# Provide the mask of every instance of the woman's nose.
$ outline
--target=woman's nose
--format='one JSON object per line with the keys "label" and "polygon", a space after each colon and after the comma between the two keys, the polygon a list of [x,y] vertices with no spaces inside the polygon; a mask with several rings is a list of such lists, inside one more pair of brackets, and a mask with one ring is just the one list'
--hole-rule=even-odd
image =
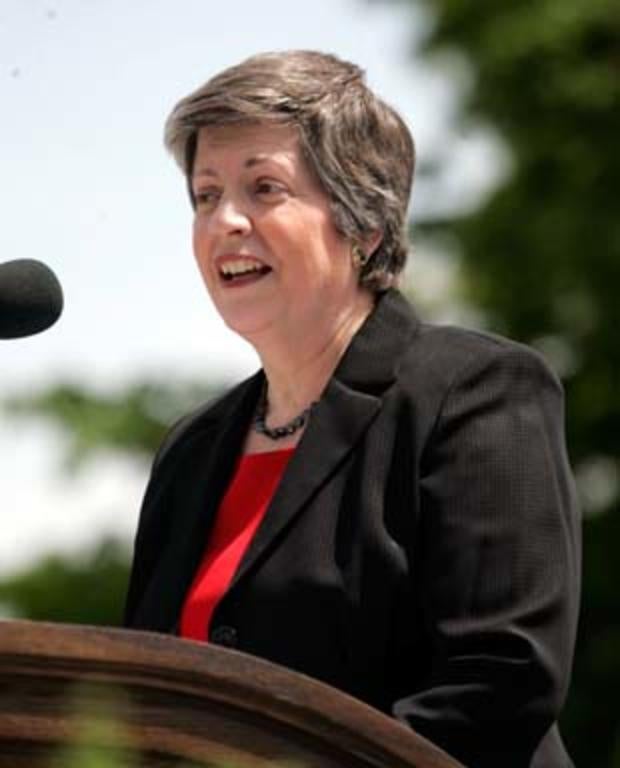
{"label": "woman's nose", "polygon": [[212,224],[222,234],[243,234],[251,231],[251,220],[248,213],[240,202],[229,198],[221,198],[212,218]]}

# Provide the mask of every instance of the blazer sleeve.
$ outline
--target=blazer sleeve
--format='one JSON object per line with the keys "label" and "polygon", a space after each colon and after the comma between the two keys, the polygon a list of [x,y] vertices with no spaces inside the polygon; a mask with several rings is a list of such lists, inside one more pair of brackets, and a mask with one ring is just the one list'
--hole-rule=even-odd
{"label": "blazer sleeve", "polygon": [[416,579],[432,653],[425,682],[418,690],[394,703],[393,714],[467,764],[479,768],[490,766],[528,766],[538,744],[555,721],[566,694],[574,646],[578,609],[580,570],[579,522],[572,477],[565,450],[562,387],[537,354],[520,345],[498,346],[491,354],[469,363],[448,389],[421,462],[421,494]]}

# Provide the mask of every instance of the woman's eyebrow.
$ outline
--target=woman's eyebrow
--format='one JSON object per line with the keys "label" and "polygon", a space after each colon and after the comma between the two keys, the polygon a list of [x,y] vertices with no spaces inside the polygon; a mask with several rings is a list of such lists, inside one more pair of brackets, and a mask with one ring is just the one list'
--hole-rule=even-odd
{"label": "woman's eyebrow", "polygon": [[249,158],[244,162],[244,167],[248,168],[268,161],[272,159],[265,155],[258,155]]}
{"label": "woman's eyebrow", "polygon": [[[250,168],[263,163],[270,162],[279,165],[277,160],[266,155],[258,155],[248,158],[244,163],[244,168]],[[193,178],[204,176],[215,177],[219,176],[216,170],[209,167],[205,167],[197,170],[192,174]]]}

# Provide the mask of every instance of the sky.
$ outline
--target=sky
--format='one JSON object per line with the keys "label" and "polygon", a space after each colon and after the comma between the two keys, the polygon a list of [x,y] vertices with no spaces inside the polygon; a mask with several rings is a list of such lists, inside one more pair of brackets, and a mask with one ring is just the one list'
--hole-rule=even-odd
{"label": "sky", "polygon": [[[0,342],[0,397],[40,390],[60,380],[75,381],[104,392],[149,376],[167,379],[237,379],[255,370],[258,362],[252,348],[225,328],[207,298],[192,257],[190,243],[191,213],[180,172],[162,147],[163,122],[176,101],[223,68],[259,51],[308,47],[338,54],[366,68],[369,85],[401,112],[413,132],[422,163],[442,157],[450,171],[439,189],[421,180],[414,188],[412,215],[423,215],[478,200],[492,184],[500,164],[498,149],[482,127],[456,134],[452,119],[458,104],[457,94],[470,76],[466,67],[429,66],[415,57],[415,47],[431,21],[402,3],[337,0],[292,3],[288,0],[228,0],[224,3],[191,0],[0,0],[0,262],[23,258],[40,259],[58,275],[66,297],[63,316],[51,330],[31,338]],[[77,475],[62,473],[63,437],[45,424],[19,420],[0,410],[0,508],[5,521],[0,547],[0,574],[10,571],[51,550],[76,551],[106,533],[132,537],[147,476],[143,465],[105,456]]]}

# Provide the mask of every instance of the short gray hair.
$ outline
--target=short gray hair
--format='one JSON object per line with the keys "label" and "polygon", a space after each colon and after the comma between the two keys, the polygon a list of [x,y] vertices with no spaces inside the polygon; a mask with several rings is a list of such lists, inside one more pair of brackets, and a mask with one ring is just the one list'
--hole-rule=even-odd
{"label": "short gray hair", "polygon": [[258,54],[221,72],[177,104],[166,122],[165,143],[186,175],[193,203],[190,181],[199,131],[202,127],[276,122],[297,127],[304,156],[329,197],[334,224],[343,236],[361,243],[378,231],[384,235],[381,242],[360,272],[360,284],[376,292],[393,284],[405,265],[409,248],[406,219],[415,163],[415,149],[412,137],[402,118],[366,86],[363,69],[329,54],[304,50]]}

